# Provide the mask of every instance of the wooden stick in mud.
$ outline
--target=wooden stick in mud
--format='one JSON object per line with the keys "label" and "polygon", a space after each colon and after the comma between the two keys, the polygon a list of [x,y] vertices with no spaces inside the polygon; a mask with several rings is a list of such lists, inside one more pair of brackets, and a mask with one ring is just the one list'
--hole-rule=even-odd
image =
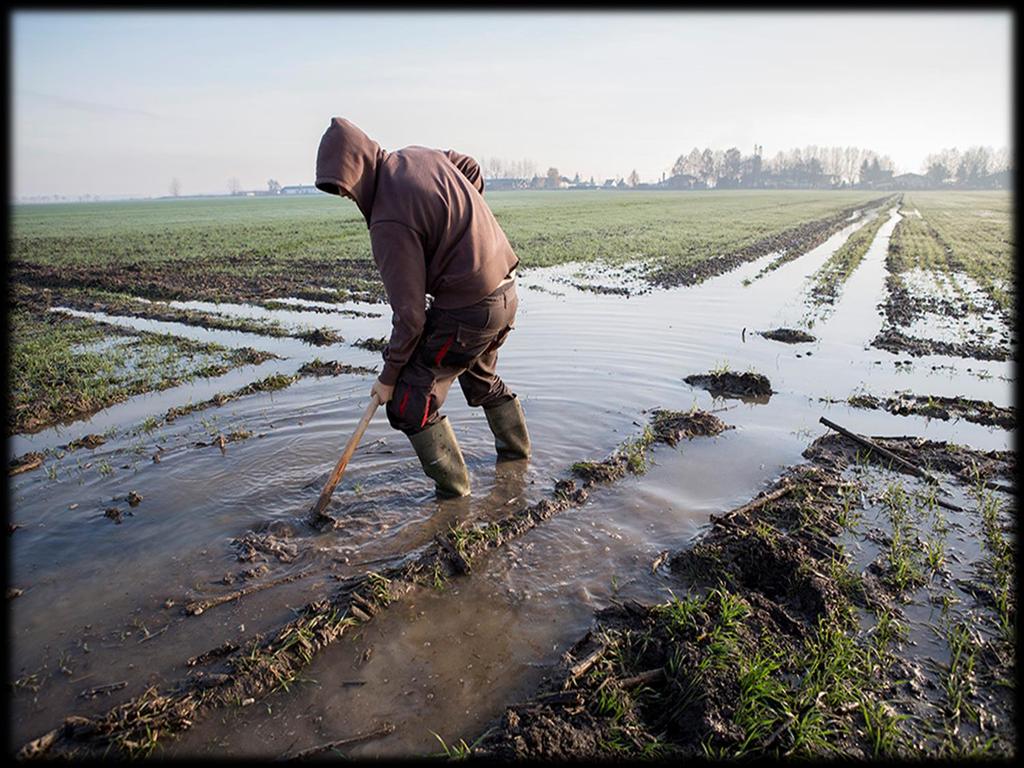
{"label": "wooden stick in mud", "polygon": [[786,482],[783,486],[753,500],[720,516],[712,516],[712,520],[716,522],[727,522],[737,516],[757,509],[769,502],[776,500],[789,493],[794,488],[792,484]]}
{"label": "wooden stick in mud", "polygon": [[324,514],[335,487],[340,480],[361,438],[380,403],[375,394],[345,448],[344,451],[322,491],[317,501],[310,510],[309,522],[315,526],[325,518],[329,517]]}
{"label": "wooden stick in mud", "polygon": [[205,600],[194,601],[186,605],[184,610],[186,614],[192,616],[199,615],[211,608],[240,599],[242,597],[289,582],[304,578],[313,574],[313,568],[305,571],[289,575],[263,583],[249,586],[222,596]]}
{"label": "wooden stick in mud", "polygon": [[283,760],[300,760],[330,751],[338,747],[383,737],[392,733],[395,729],[394,723],[386,722],[381,727],[371,732],[348,738],[336,740],[289,755],[279,758]]}
{"label": "wooden stick in mud", "polygon": [[[934,485],[941,487],[937,478],[919,467],[865,437],[850,431],[824,417],[820,417],[819,422],[897,464],[913,474],[922,478]],[[959,512],[964,510],[957,505],[940,498],[936,498],[936,503],[948,509]]]}

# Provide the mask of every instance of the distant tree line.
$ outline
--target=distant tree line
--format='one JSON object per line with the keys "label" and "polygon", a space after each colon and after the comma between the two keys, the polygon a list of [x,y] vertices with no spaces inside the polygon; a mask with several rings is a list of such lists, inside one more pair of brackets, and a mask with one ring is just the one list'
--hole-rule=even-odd
{"label": "distant tree line", "polygon": [[752,154],[744,155],[736,146],[723,150],[694,147],[688,154],[678,156],[669,173],[654,183],[642,183],[635,168],[625,179],[618,177],[597,184],[593,178],[581,180],[578,173],[571,179],[561,175],[553,166],[542,176],[535,172],[535,164],[528,160],[508,162],[494,157],[480,160],[484,177],[495,182],[491,188],[523,188],[546,189],[584,188],[684,189],[794,188],[805,189],[866,188],[889,189],[916,188],[1007,188],[1011,185],[1012,161],[1008,148],[995,151],[987,147],[972,147],[962,152],[955,148],[928,155],[921,174],[909,173],[896,175],[892,158],[869,149],[814,145],[777,152],[773,157],[764,158],[763,147],[755,145]]}

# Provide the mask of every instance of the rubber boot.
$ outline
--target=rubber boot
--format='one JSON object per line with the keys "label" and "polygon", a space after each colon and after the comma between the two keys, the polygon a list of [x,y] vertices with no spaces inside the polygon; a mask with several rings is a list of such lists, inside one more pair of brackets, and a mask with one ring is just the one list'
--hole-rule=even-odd
{"label": "rubber boot", "polygon": [[495,439],[495,447],[499,460],[527,459],[530,455],[531,445],[524,414],[520,403],[517,397],[513,398],[497,406],[485,409],[485,414],[489,425]]}
{"label": "rubber boot", "polygon": [[467,468],[452,427],[445,415],[436,424],[408,437],[418,457],[426,475],[435,481],[437,495],[444,497],[456,497],[468,495],[470,491],[469,477]]}

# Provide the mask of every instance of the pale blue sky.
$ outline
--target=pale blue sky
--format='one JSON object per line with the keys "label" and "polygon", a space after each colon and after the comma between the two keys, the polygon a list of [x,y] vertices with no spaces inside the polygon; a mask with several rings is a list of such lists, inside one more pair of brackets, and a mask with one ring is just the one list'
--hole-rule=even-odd
{"label": "pale blue sky", "polygon": [[926,153],[953,146],[1007,146],[1011,139],[1011,15],[1007,13],[695,13],[691,12],[477,13],[391,11],[318,13],[20,12],[12,16],[14,196],[53,194],[162,195],[177,176],[183,193],[225,193],[230,176],[247,188],[263,188],[271,176],[284,184],[311,183],[317,143],[332,114],[348,117],[389,150],[415,143],[511,160],[531,158],[541,172],[552,164],[568,175],[625,176],[635,167],[644,180],[654,180],[693,145],[750,150],[758,142],[769,156],[781,149],[807,145],[858,145],[890,155],[900,169],[918,171]]}

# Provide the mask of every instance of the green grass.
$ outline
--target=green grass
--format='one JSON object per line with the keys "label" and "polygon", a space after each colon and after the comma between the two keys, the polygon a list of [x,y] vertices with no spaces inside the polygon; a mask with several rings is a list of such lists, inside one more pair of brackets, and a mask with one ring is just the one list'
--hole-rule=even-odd
{"label": "green grass", "polygon": [[[1013,199],[1011,193],[1002,191],[959,191],[955,192],[915,192],[905,194],[906,204],[919,210],[944,258],[948,247],[950,265],[953,269],[964,272],[978,282],[987,295],[1005,312],[1012,311],[1015,293],[1014,256],[1014,238],[1012,232]],[[936,259],[936,244],[928,244],[926,252],[920,256],[914,250],[911,259]]]}
{"label": "green grass", "polygon": [[[365,222],[353,204],[325,195],[317,197],[185,200],[15,206],[12,210],[11,259],[30,263],[90,266],[179,261],[194,262],[198,271],[260,274],[287,271],[296,259],[327,263],[344,258],[370,262],[369,238]],[[488,192],[486,198],[525,267],[601,259],[617,264],[638,261],[671,266],[693,263],[736,249],[791,226],[815,220],[878,197],[876,192],[762,191],[678,192],[615,192],[605,191],[537,192]]]}
{"label": "green grass", "polygon": [[218,376],[232,368],[252,361],[252,349],[230,350],[220,345],[197,342],[168,335],[142,332],[125,335],[111,327],[82,318],[42,316],[14,308],[8,315],[8,336],[10,347],[8,434],[37,431],[52,424],[84,416],[140,393],[168,388],[202,376]]}

